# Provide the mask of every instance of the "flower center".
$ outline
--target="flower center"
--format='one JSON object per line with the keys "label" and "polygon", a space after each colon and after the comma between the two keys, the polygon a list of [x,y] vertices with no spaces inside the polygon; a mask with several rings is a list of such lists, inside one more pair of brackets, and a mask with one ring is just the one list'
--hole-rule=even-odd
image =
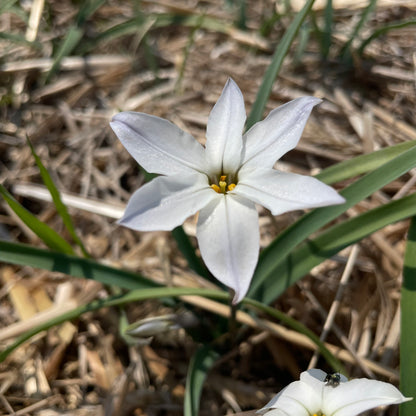
{"label": "flower center", "polygon": [[326,416],[321,412],[317,412],[319,413],[315,413],[311,416]]}
{"label": "flower center", "polygon": [[210,185],[212,189],[218,193],[222,193],[225,194],[229,191],[232,191],[236,186],[236,184],[231,182],[232,183],[228,184],[227,179],[227,175],[221,175],[219,179],[218,184],[214,183]]}

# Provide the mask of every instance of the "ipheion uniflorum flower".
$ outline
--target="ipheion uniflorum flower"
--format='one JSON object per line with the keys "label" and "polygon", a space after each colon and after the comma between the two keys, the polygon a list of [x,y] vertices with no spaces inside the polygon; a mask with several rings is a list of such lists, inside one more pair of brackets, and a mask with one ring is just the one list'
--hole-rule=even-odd
{"label": "ipheion uniflorum flower", "polygon": [[143,186],[133,194],[119,223],[127,227],[141,231],[172,230],[198,211],[197,238],[202,257],[207,267],[218,280],[234,290],[234,303],[240,302],[247,292],[257,263],[259,251],[259,234],[258,215],[255,204],[264,205],[274,216],[288,211],[343,203],[344,199],[332,188],[311,177],[276,170],[272,168],[278,159],[297,145],[312,108],[322,100],[312,97],[301,97],[279,107],[243,134],[246,116],[242,93],[234,81],[229,79],[209,116],[206,133],[206,143],[205,148],[189,134],[166,120],[154,116],[136,112],[122,112],[114,116],[110,124],[123,145],[142,167],[149,172],[161,175]]}
{"label": "ipheion uniflorum flower", "polygon": [[279,393],[265,406],[257,412],[258,415],[271,416],[355,416],[365,411],[384,405],[399,404],[412,399],[404,397],[396,387],[389,383],[363,378],[349,380],[344,376],[338,373],[337,382],[333,382],[333,377],[328,378],[327,374],[323,371],[318,369],[311,369],[302,373],[299,381],[292,382]]}

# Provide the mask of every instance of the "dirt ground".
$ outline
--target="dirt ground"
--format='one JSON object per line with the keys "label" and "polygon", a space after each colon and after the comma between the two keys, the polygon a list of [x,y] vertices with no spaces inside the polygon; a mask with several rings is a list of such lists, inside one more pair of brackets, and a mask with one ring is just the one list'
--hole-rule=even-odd
{"label": "dirt ground", "polygon": [[[45,189],[25,138],[29,137],[66,201],[80,237],[95,260],[138,272],[166,285],[215,287],[191,271],[169,232],[136,233],[115,224],[131,194],[147,180],[143,172],[120,143],[108,125],[112,115],[120,111],[139,111],[166,118],[204,143],[206,120],[228,77],[233,77],[242,91],[249,111],[275,48],[294,16],[285,12],[284,2],[246,0],[245,21],[240,18],[238,2],[216,0],[106,1],[76,26],[82,2],[65,0],[35,1],[15,2],[12,12],[0,9],[0,32],[20,35],[20,41],[0,36],[0,181],[28,210],[70,240]],[[187,367],[198,345],[183,329],[156,336],[151,342],[129,347],[119,334],[120,319],[126,316],[129,322],[152,316],[184,312],[189,306],[176,302],[145,301],[122,308],[101,309],[36,336],[0,363],[0,414],[48,416],[67,415],[182,415]],[[323,26],[324,13],[321,2],[303,28],[285,60],[267,104],[267,111],[301,95],[315,95],[324,101],[314,110],[298,147],[278,162],[277,168],[311,175],[330,165],[401,142],[416,139],[416,25],[393,30],[373,40],[361,56],[356,52],[361,40],[355,39],[349,61],[340,59],[340,51],[362,15],[364,1],[334,1],[334,23],[328,58],[323,59],[314,25]],[[399,301],[407,220],[387,227],[317,267],[273,304],[320,335],[326,322],[330,326],[326,341],[353,377],[372,377],[398,384]],[[279,335],[263,328],[241,325],[236,342],[210,373],[201,399],[201,415],[222,415],[257,409],[308,366],[314,347],[292,331],[281,331]],[[53,317],[72,307],[111,295],[115,288],[42,270],[0,263],[0,349],[45,317]],[[383,25],[415,18],[416,6],[413,1],[379,1],[360,34],[362,40]],[[348,218],[416,190],[416,173],[409,172],[345,213]],[[2,201],[0,205],[0,238],[44,247],[39,240]],[[296,212],[277,217],[260,208],[261,246],[265,247],[302,213]],[[53,69],[57,48],[71,30],[81,35],[76,47]],[[199,302],[194,313],[208,325],[220,319],[216,302]],[[137,18],[136,27],[117,36],[99,37],[106,29]],[[185,223],[184,230],[195,240],[195,217]],[[373,414],[394,415],[398,410],[393,408]],[[318,358],[317,366],[329,371],[326,361]],[[36,40],[35,47],[25,44],[22,39]],[[328,320],[329,309],[336,308],[335,317]],[[295,11],[304,3],[292,1]],[[340,190],[347,182],[336,185]]]}

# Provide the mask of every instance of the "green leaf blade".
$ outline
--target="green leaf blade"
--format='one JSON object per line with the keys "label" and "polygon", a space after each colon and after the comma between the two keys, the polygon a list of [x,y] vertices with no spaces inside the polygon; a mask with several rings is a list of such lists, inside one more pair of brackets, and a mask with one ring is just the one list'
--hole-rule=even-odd
{"label": "green leaf blade", "polygon": [[15,213],[45,244],[53,250],[68,254],[73,254],[74,252],[71,245],[50,227],[42,222],[26,209],[5,189],[3,185],[0,184],[0,194]]}
{"label": "green leaf blade", "polygon": [[306,241],[297,248],[282,261],[277,264],[273,270],[274,274],[269,276],[263,283],[257,295],[267,305],[283,293],[286,289],[308,273],[311,269],[348,246],[357,242],[374,232],[390,224],[416,215],[416,193],[404,198],[393,201],[332,227],[314,239]]}
{"label": "green leaf blade", "polygon": [[219,356],[219,354],[209,346],[205,345],[198,349],[193,356],[190,362],[186,379],[185,397],[184,404],[184,416],[199,416],[199,405],[204,382],[207,376],[208,371],[212,368]]}
{"label": "green leaf blade", "polygon": [[279,43],[272,60],[266,72],[249,116],[247,119],[246,128],[247,130],[262,118],[263,112],[274,82],[278,74],[282,64],[296,35],[304,20],[310,11],[315,0],[308,0],[300,12],[296,16]]}
{"label": "green leaf blade", "polygon": [[264,291],[261,287],[264,281],[277,278],[276,271],[280,264],[298,244],[307,239],[309,236],[356,204],[387,184],[416,166],[416,147],[413,147],[373,171],[362,177],[340,193],[346,198],[346,203],[339,205],[320,208],[314,210],[300,218],[297,222],[284,231],[261,253],[258,265],[256,269],[248,296],[260,300],[264,300],[259,293]]}
{"label": "green leaf blade", "polygon": [[28,138],[27,141],[39,170],[43,181],[45,185],[48,189],[51,195],[53,202],[58,213],[60,215],[67,230],[76,244],[80,247],[82,252],[83,252],[84,256],[89,257],[89,255],[83,244],[81,240],[77,234],[70,215],[69,214],[66,205],[62,201],[60,194],[53,181],[48,171],[37,154],[32,144]]}
{"label": "green leaf blade", "polygon": [[[409,229],[405,255],[403,273],[403,281],[401,297],[401,324],[400,347],[400,388],[403,394],[407,397],[416,397],[416,374],[415,370],[416,366],[416,333],[415,329],[416,315],[416,215],[412,219]],[[416,413],[416,400],[414,400],[401,404],[400,409],[400,416],[414,416]]]}
{"label": "green leaf blade", "polygon": [[157,283],[138,274],[104,265],[95,261],[70,255],[32,247],[28,245],[0,241],[0,261],[52,271],[60,272],[71,276],[95,280],[105,284],[118,286],[130,290],[156,287],[160,286]]}

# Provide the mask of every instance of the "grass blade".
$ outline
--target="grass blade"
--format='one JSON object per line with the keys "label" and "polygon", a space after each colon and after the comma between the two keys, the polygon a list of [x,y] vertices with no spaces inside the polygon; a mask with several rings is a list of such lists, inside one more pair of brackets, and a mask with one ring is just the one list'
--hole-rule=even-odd
{"label": "grass blade", "polygon": [[283,260],[274,265],[273,270],[268,273],[262,284],[251,296],[267,304],[273,301],[284,292],[287,288],[305,275],[314,267],[326,259],[334,255],[344,248],[359,241],[374,232],[390,224],[407,218],[416,215],[416,193],[404,198],[386,204],[332,227],[313,240],[307,240]]}
{"label": "grass blade", "polygon": [[404,28],[408,26],[416,25],[416,19],[411,20],[399,22],[395,22],[388,25],[386,25],[375,30],[369,37],[364,40],[358,49],[358,53],[362,56],[364,52],[364,50],[373,40],[379,36],[384,34],[392,30]]}
{"label": "grass blade", "polygon": [[315,0],[308,0],[300,12],[296,16],[279,43],[272,60],[266,72],[249,116],[247,120],[246,127],[247,130],[262,118],[264,109],[271,92],[272,86],[278,74],[284,59],[299,29],[310,10]]}
{"label": "grass blade", "polygon": [[73,25],[69,30],[65,38],[61,44],[54,58],[54,61],[46,77],[45,83],[48,83],[52,77],[57,71],[63,58],[71,54],[72,52],[78,44],[81,39],[83,35],[83,30]]}
{"label": "grass blade", "polygon": [[12,7],[17,1],[18,0],[3,0],[2,4],[0,6],[0,15],[5,12],[9,11]]}
{"label": "grass blade", "polygon": [[172,234],[175,239],[179,249],[182,253],[187,261],[190,268],[198,274],[210,280],[210,274],[202,261],[196,254],[194,247],[193,247],[189,238],[180,225],[173,230],[172,229]]}
{"label": "grass blade", "polygon": [[[405,255],[403,273],[403,283],[401,297],[401,324],[400,347],[400,388],[403,394],[408,397],[416,397],[416,333],[415,329],[416,315],[416,215],[412,219],[409,229]],[[416,413],[416,399],[405,403],[400,406],[400,416],[414,416]]]}
{"label": "grass blade", "polygon": [[138,274],[104,265],[92,260],[32,247],[28,245],[0,241],[0,261],[25,266],[25,265],[50,271],[55,271],[76,277],[84,278],[99,281],[105,284],[114,285],[131,290],[155,287],[159,286],[157,283]]}
{"label": "grass blade", "polygon": [[370,0],[368,5],[363,12],[359,21],[355,27],[349,39],[342,48],[340,52],[341,58],[345,60],[350,58],[351,54],[351,50],[350,49],[354,40],[358,35],[362,28],[366,22],[370,14],[374,9],[378,0]]}
{"label": "grass blade", "polygon": [[331,184],[363,174],[375,169],[388,162],[398,155],[403,153],[407,150],[416,147],[416,140],[405,142],[370,153],[361,155],[351,159],[341,162],[323,170],[314,177],[328,184]]}
{"label": "grass blade", "polygon": [[193,356],[189,364],[186,380],[186,384],[184,406],[184,416],[198,416],[199,412],[199,405],[204,382],[209,371],[219,357],[219,354],[208,345],[204,345],[197,350]]}
{"label": "grass blade", "polygon": [[245,305],[249,305],[260,311],[269,315],[282,322],[299,333],[304,334],[314,342],[322,355],[330,366],[336,371],[347,375],[347,373],[340,361],[329,351],[325,345],[315,333],[296,320],[273,307],[268,306],[263,303],[251,299],[245,298],[243,302]]}
{"label": "grass blade", "polygon": [[28,41],[24,36],[17,34],[10,33],[4,32],[0,32],[0,39],[4,39],[11,42],[34,48],[35,49],[39,50],[41,49],[41,45],[40,43],[36,41],[32,42],[33,41]]}
{"label": "grass blade", "polygon": [[344,189],[341,193],[346,199],[346,203],[340,205],[321,208],[316,209],[305,215],[299,220],[280,234],[261,254],[258,265],[255,272],[249,292],[249,297],[259,298],[254,294],[259,291],[263,291],[261,287],[264,281],[276,278],[276,269],[278,266],[298,244],[305,240],[312,234],[354,205],[395,179],[416,166],[416,147],[413,147],[359,179],[355,183]]}
{"label": "grass blade", "polygon": [[84,313],[98,310],[105,307],[117,306],[149,299],[184,296],[205,296],[225,300],[229,298],[229,293],[214,290],[189,288],[172,288],[161,287],[157,288],[148,288],[132,291],[126,294],[112,296],[105,299],[96,300],[90,303],[78,307],[68,312],[62,314],[28,331],[20,336],[9,346],[0,352],[0,362],[4,361],[8,356],[12,352],[21,345],[32,337],[41,332],[49,329],[66,321],[76,319]]}
{"label": "grass blade", "polygon": [[84,34],[83,26],[86,24],[88,18],[100,7],[107,1],[105,0],[88,0],[80,4],[81,6],[76,18],[76,23],[69,30],[65,38],[61,43],[55,56],[53,64],[46,77],[46,82],[47,84],[58,69],[63,58],[71,54],[73,50],[77,47]]}
{"label": "grass blade", "polygon": [[71,218],[69,214],[66,206],[61,199],[60,194],[53,181],[47,169],[46,169],[38,155],[37,155],[33,146],[29,139],[26,140],[30,148],[39,170],[43,181],[45,185],[48,189],[51,195],[54,204],[58,213],[61,217],[66,228],[74,241],[81,249],[85,257],[89,257],[89,255],[83,244],[81,240],[78,236],[76,232]]}
{"label": "grass blade", "polygon": [[[106,299],[97,300],[85,305],[78,307],[34,328],[16,339],[10,346],[0,353],[0,362],[4,360],[8,355],[23,343],[38,333],[69,320],[75,319],[84,313],[94,311],[104,307],[117,306],[149,299],[188,296],[202,296],[215,299],[226,302],[229,301],[229,293],[226,291],[196,288],[188,288],[176,287],[172,288],[162,287],[157,287],[147,288],[145,287],[137,290],[133,290],[126,294],[120,294],[112,296]],[[301,323],[288,316],[282,312],[253,300],[247,298],[242,301],[244,305],[248,306],[269,315],[273,318],[281,321],[289,327],[296,331],[309,337],[318,347],[322,355],[335,370],[340,371],[343,366],[331,353],[320,339],[311,331]],[[189,399],[196,403],[196,393],[192,393]]]}
{"label": "grass blade", "polygon": [[15,213],[50,249],[67,254],[73,254],[74,252],[70,244],[51,228],[49,226],[42,222],[26,209],[0,184],[0,194]]}
{"label": "grass blade", "polygon": [[324,15],[324,28],[322,36],[322,53],[325,60],[328,56],[331,44],[332,36],[333,11],[332,0],[327,0]]}

